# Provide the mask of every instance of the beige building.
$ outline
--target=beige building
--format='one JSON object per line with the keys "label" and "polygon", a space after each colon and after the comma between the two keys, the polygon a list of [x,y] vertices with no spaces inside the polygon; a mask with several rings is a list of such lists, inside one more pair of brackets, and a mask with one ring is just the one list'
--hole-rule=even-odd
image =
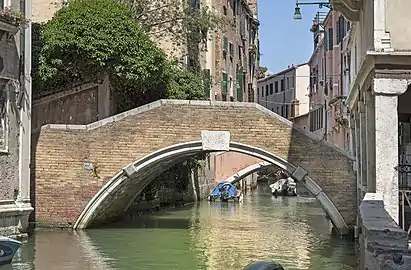
{"label": "beige building", "polygon": [[[411,103],[411,92],[409,87],[411,68],[411,28],[407,27],[411,22],[411,18],[408,11],[411,6],[411,2],[407,0],[388,1],[384,0],[331,0],[334,9],[340,11],[352,24],[348,49],[351,56],[350,63],[350,73],[351,81],[349,94],[347,99],[350,113],[350,121],[351,153],[357,157],[358,192],[360,201],[366,192],[377,192],[383,195],[385,208],[395,221],[399,222],[407,230],[410,222],[403,223],[400,213],[400,191],[410,189],[411,185],[410,176],[408,172],[411,153],[410,149]],[[408,209],[406,200],[402,199]]]}
{"label": "beige building", "polygon": [[209,73],[212,79],[209,97],[212,100],[239,101],[245,101],[254,102],[256,97],[257,77],[258,73],[259,61],[258,27],[259,27],[257,7],[257,0],[234,0],[230,1],[224,0],[202,0],[206,5],[216,12],[222,15],[227,21],[232,23],[220,30],[210,34],[210,38],[207,44],[207,52],[201,55],[202,62],[205,72]]}
{"label": "beige building", "polygon": [[[305,63],[303,64],[290,66],[286,69],[277,73],[258,80],[257,90],[258,96],[258,103],[270,110],[288,119],[292,119],[300,116],[305,115],[309,112],[309,94],[310,72],[309,65]],[[307,123],[306,123],[301,126],[307,126]],[[302,117],[299,122],[301,122],[301,119],[307,119]]]}
{"label": "beige building", "polygon": [[[198,59],[200,66],[206,77],[209,77],[210,84],[206,85],[205,94],[211,100],[242,101],[254,102],[256,98],[257,79],[260,55],[259,53],[258,30],[259,24],[258,19],[257,0],[196,0],[192,2],[194,7],[206,7],[225,18],[228,23],[224,28],[213,32],[209,31],[207,44],[202,44],[197,48],[188,48],[187,44],[181,43],[181,37],[177,42],[172,35],[167,35],[163,30],[161,36],[156,35],[152,35],[152,38],[170,57],[179,61],[186,66],[190,66],[198,60],[191,58],[198,53]],[[53,2],[42,0],[33,0],[33,22],[45,22],[51,19],[53,15],[66,1],[57,2]]]}

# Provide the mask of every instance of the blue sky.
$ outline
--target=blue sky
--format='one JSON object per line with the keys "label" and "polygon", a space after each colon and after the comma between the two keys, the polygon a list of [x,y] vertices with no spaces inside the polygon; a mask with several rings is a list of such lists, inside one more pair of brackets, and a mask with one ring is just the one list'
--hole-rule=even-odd
{"label": "blue sky", "polygon": [[[261,57],[261,61],[260,65],[268,68],[269,72],[274,73],[286,69],[288,65],[304,63],[308,61],[313,50],[312,34],[309,30],[311,26],[313,18],[318,10],[318,6],[314,5],[304,5],[300,6],[303,19],[298,21],[293,20],[294,11],[296,0],[258,0],[258,7],[260,26],[259,33]],[[320,11],[328,11],[325,7]]]}

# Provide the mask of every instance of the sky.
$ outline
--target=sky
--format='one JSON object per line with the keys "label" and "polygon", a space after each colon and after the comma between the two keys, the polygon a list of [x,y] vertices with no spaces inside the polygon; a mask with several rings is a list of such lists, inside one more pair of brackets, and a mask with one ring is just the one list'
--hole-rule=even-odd
{"label": "sky", "polygon": [[[304,63],[308,61],[313,51],[313,35],[309,30],[312,24],[312,21],[317,11],[319,10],[317,5],[301,5],[300,7],[303,20],[293,20],[293,17],[296,0],[258,0],[258,8],[260,25],[259,34],[261,58],[260,62],[260,66],[264,66],[268,68],[268,73],[275,73],[287,68],[288,65]],[[322,11],[328,11],[325,7]]]}

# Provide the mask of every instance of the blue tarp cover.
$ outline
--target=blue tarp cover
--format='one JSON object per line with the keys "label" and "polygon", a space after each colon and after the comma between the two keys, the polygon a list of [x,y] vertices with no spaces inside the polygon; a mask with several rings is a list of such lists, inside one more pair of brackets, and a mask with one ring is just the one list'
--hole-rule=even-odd
{"label": "blue tarp cover", "polygon": [[220,196],[223,189],[225,189],[230,197],[234,197],[238,196],[238,192],[235,187],[231,183],[224,181],[218,184],[211,193],[210,195],[213,196]]}

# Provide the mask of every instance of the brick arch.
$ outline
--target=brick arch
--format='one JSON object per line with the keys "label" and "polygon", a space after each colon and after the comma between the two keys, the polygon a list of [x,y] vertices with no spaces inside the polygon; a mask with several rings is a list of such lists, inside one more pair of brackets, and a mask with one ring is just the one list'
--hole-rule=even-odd
{"label": "brick arch", "polygon": [[[121,177],[117,174],[127,164],[142,160],[160,149],[200,140],[203,130],[228,132],[231,142],[253,147],[247,150],[243,148],[240,152],[255,156],[256,148],[265,151],[304,169],[309,174],[304,179],[314,179],[320,191],[319,196],[326,195],[341,214],[348,228],[354,226],[357,212],[356,195],[356,180],[352,165],[353,159],[343,151],[315,137],[310,133],[295,126],[289,121],[255,103],[166,100],[161,100],[109,118],[86,125],[45,125],[37,135],[38,139],[33,145],[33,156],[31,163],[33,167],[32,182],[35,187],[35,196],[36,222],[44,225],[72,227],[93,197],[114,177]],[[182,157],[181,153],[160,163],[145,167],[144,174],[148,179],[176,162],[196,153],[188,151]],[[110,190],[107,196],[117,197],[126,195]],[[125,209],[124,205],[109,209]],[[211,146],[203,151],[214,151]],[[106,216],[118,214],[113,212]]]}
{"label": "brick arch", "polygon": [[[174,164],[182,159],[205,152],[225,150],[220,148],[205,150],[204,141],[194,141],[175,145],[156,151],[125,167],[104,185],[100,191],[92,198],[80,215],[73,228],[76,229],[84,229],[94,223],[104,222],[105,219],[110,219],[121,213],[126,211],[135,198],[157,175],[161,173],[158,168],[167,169],[169,165]],[[269,164],[273,164],[289,172],[295,180],[304,184],[315,196],[329,216],[334,226],[341,234],[346,235],[349,231],[347,224],[341,214],[328,196],[321,188],[307,173],[303,168],[294,165],[276,155],[255,147],[235,142],[229,142],[229,149],[224,149],[231,151],[249,155],[262,159]]]}

